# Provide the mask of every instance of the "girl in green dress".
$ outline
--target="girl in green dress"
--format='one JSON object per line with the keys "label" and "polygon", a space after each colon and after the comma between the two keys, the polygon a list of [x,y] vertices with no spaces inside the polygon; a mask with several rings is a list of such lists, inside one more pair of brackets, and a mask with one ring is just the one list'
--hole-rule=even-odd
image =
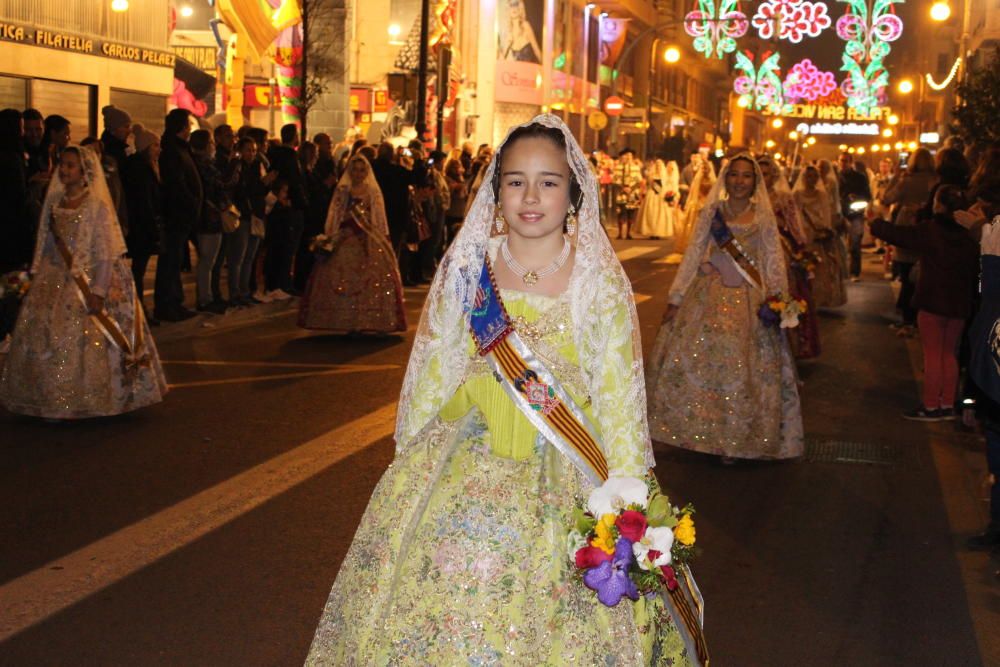
{"label": "girl in green dress", "polygon": [[567,543],[572,513],[594,489],[592,481],[533,426],[535,416],[518,407],[470,334],[470,319],[483,303],[484,261],[492,264],[494,284],[516,333],[591,423],[611,476],[644,477],[654,464],[648,434],[638,325],[630,285],[599,222],[597,185],[581,150],[560,118],[544,115],[511,130],[493,162],[461,230],[439,268],[426,303],[410,359],[398,409],[396,458],[377,486],[335,582],[307,658],[308,665],[685,665],[689,658],[671,617],[656,597],[606,607],[581,583],[571,560],[574,546]]}

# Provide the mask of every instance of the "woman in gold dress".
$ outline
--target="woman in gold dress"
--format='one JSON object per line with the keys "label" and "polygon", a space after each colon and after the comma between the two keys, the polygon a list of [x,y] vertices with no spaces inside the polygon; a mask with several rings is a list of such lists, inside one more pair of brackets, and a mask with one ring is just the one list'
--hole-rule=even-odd
{"label": "woman in gold dress", "polygon": [[[800,404],[792,356],[782,328],[765,326],[757,314],[766,297],[788,291],[787,276],[777,226],[759,167],[751,156],[743,154],[732,159],[724,169],[704,208],[669,293],[669,303],[646,370],[651,437],[657,442],[732,459],[780,459],[800,456],[804,450]],[[734,240],[719,246],[726,227]]]}

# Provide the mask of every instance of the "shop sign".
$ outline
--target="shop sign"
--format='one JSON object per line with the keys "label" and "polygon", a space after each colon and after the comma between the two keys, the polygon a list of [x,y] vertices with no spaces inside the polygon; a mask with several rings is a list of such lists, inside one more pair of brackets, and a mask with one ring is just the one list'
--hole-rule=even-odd
{"label": "shop sign", "polygon": [[384,89],[376,89],[374,93],[373,112],[384,112],[388,111],[389,104],[388,91]]}
{"label": "shop sign", "polygon": [[887,120],[892,114],[891,107],[874,107],[868,115],[857,109],[836,105],[800,104],[786,104],[781,106],[776,105],[768,107],[763,110],[764,115],[773,115],[798,119],[812,119],[824,121],[874,121]]}
{"label": "shop sign", "polygon": [[542,76],[542,69],[540,65],[528,62],[513,60],[498,60],[496,64],[496,89],[495,98],[497,102],[507,102],[538,105],[543,105]]}
{"label": "shop sign", "polygon": [[173,68],[175,64],[176,57],[174,53],[117,43],[69,33],[10,23],[0,22],[0,41],[4,41],[48,48],[56,50],[110,58],[123,61]]}
{"label": "shop sign", "polygon": [[351,88],[349,98],[349,107],[352,112],[370,113],[372,110],[372,92],[370,89],[358,88]]}

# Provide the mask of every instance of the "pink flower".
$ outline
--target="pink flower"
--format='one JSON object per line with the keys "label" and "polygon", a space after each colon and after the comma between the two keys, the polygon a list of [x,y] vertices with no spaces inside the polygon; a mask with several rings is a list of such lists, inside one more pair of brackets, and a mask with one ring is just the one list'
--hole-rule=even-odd
{"label": "pink flower", "polygon": [[632,510],[626,510],[619,515],[615,522],[621,536],[633,542],[637,542],[641,539],[647,528],[647,521],[644,515],[640,512]]}

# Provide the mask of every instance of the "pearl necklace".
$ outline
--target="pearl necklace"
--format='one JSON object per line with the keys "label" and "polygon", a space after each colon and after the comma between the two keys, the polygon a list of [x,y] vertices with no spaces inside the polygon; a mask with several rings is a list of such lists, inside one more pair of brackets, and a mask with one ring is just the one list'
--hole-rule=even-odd
{"label": "pearl necklace", "polygon": [[514,259],[510,252],[506,238],[501,245],[501,253],[505,262],[512,272],[519,276],[526,285],[531,286],[535,285],[539,279],[557,272],[565,263],[569,256],[571,249],[571,245],[568,240],[564,236],[564,245],[562,250],[558,257],[550,264],[538,270],[530,270],[526,268]]}

